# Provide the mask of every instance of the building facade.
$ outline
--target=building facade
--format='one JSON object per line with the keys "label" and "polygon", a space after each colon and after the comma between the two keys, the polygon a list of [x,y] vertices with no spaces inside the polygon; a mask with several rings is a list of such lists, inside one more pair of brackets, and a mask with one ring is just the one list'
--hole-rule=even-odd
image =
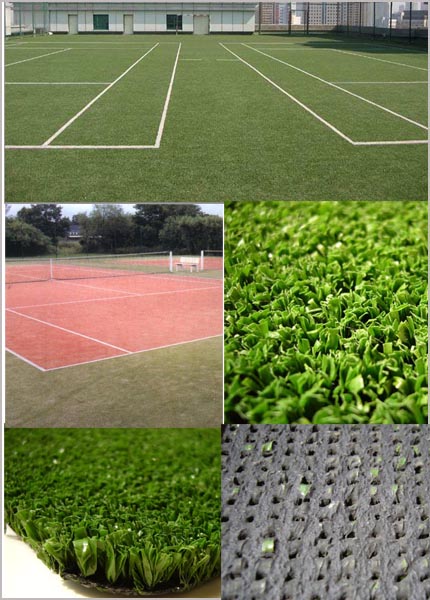
{"label": "building facade", "polygon": [[120,34],[177,32],[202,34],[209,33],[251,33],[255,31],[255,21],[256,3],[230,2],[215,3],[211,2],[202,2],[186,3],[160,2],[156,0],[150,3],[138,2],[107,3],[103,2],[60,2],[38,3],[14,2],[12,8],[12,33],[28,33],[42,31],[65,34],[90,33],[115,33]]}

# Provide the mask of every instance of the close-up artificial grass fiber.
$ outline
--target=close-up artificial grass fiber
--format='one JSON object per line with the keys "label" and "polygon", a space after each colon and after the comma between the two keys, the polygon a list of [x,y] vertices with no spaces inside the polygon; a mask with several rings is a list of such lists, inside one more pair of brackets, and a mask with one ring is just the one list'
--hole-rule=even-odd
{"label": "close-up artificial grass fiber", "polygon": [[219,429],[7,429],[5,435],[4,468],[5,522],[33,548],[41,560],[64,578],[78,581],[84,585],[128,595],[150,595],[188,590],[220,574],[220,448]]}
{"label": "close-up artificial grass fiber", "polygon": [[225,386],[225,416],[228,423],[382,423],[427,423],[427,204],[420,202],[326,202],[229,203],[225,212]]}

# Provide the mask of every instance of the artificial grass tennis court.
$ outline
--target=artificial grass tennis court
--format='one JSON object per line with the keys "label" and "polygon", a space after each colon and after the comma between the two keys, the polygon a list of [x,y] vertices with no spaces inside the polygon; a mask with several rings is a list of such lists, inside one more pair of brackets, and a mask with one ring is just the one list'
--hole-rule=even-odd
{"label": "artificial grass tennis court", "polygon": [[404,423],[427,424],[428,409],[427,380],[427,202],[335,202],[232,203],[226,206],[225,287],[225,408],[226,422],[327,424]]}
{"label": "artificial grass tennis court", "polygon": [[6,196],[9,201],[199,201],[295,199],[425,199],[427,186],[427,52],[377,41],[337,37],[237,36],[54,36],[6,42]]}
{"label": "artificial grass tennis court", "polygon": [[222,370],[223,341],[221,337],[114,359],[47,372],[41,372],[13,355],[6,353],[6,391],[5,398],[6,426],[12,427],[217,427],[222,419],[222,393],[223,381]]}
{"label": "artificial grass tennis court", "polygon": [[220,571],[220,434],[218,429],[13,429],[5,431],[5,522],[30,545],[50,568],[67,579],[121,594],[149,595],[165,592],[188,590],[218,575]]}

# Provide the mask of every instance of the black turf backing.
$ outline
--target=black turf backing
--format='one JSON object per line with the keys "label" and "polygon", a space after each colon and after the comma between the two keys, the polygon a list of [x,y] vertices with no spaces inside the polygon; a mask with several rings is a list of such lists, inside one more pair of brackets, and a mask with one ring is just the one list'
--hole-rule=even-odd
{"label": "black turf backing", "polygon": [[222,527],[222,599],[227,600],[423,600],[430,598],[429,475],[430,426],[340,426],[234,425],[223,427]]}

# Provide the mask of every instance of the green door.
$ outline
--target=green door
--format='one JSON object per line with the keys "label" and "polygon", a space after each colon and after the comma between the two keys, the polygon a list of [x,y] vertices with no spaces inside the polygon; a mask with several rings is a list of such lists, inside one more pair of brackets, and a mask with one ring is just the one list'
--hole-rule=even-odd
{"label": "green door", "polygon": [[93,15],[93,28],[95,31],[98,30],[109,30],[109,15],[102,15],[98,14],[100,15]]}

